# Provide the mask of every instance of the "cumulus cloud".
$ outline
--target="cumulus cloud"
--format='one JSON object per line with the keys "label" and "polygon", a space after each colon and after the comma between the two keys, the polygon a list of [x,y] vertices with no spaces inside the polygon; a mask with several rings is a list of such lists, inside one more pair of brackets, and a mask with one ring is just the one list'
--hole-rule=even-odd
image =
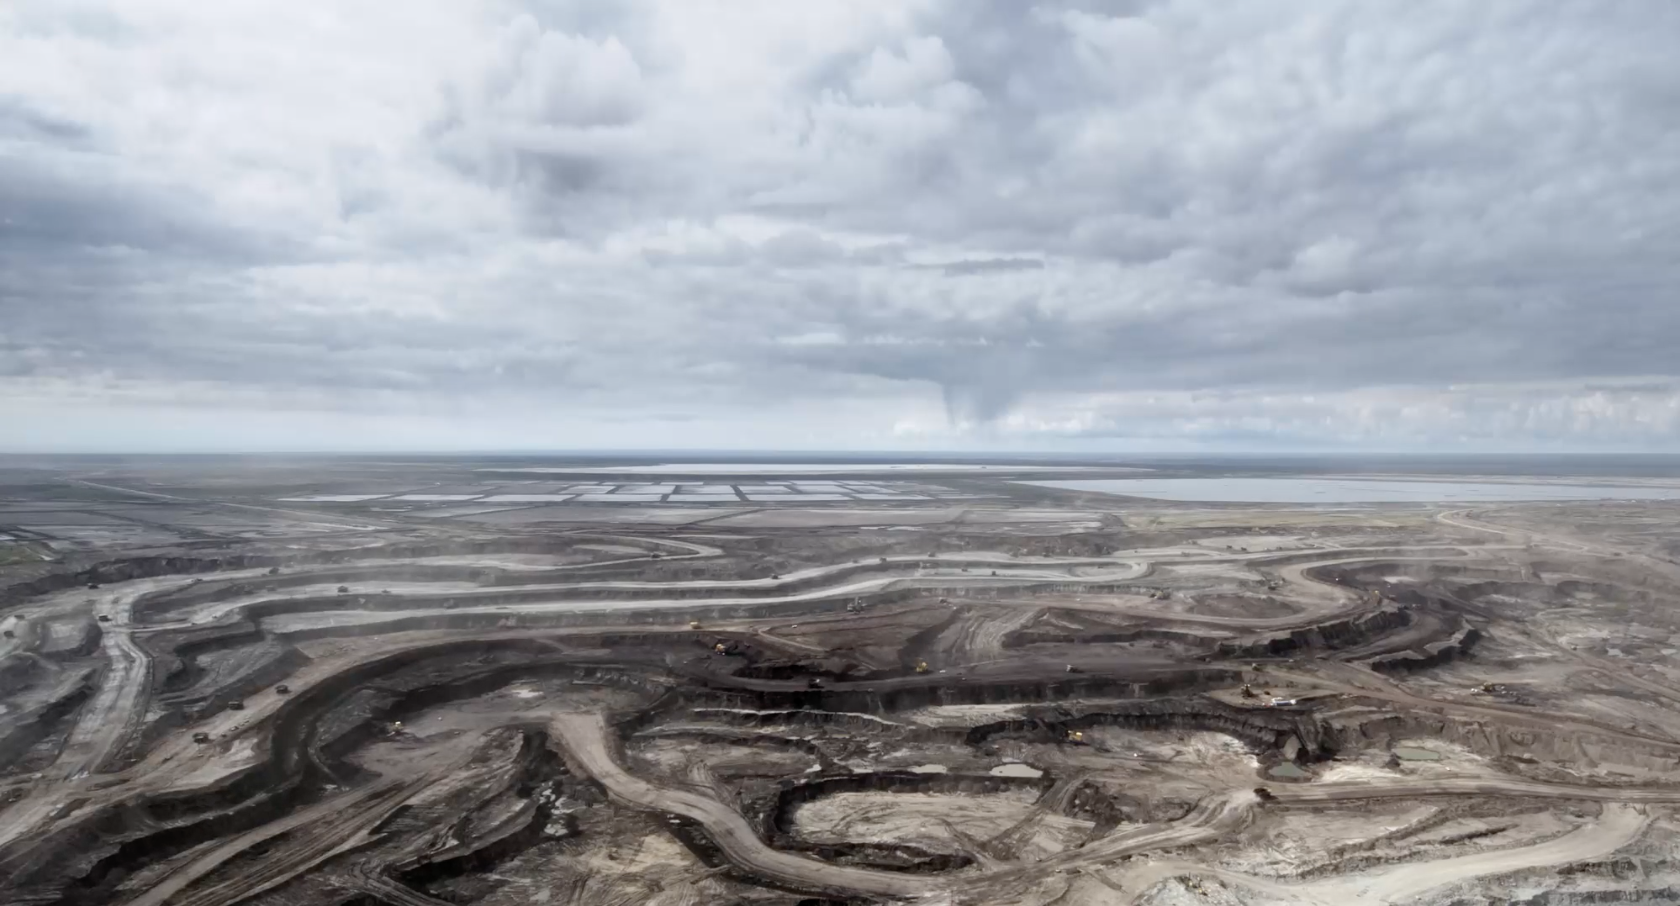
{"label": "cumulus cloud", "polygon": [[[316,10],[268,0],[210,7],[187,0],[17,0],[0,11],[0,416],[36,436],[76,419],[116,426],[95,444],[118,449],[137,440],[125,412],[217,413],[339,446],[341,420],[400,413],[405,443],[461,445],[463,423],[501,446],[556,446],[531,421],[567,412],[566,446],[711,444],[703,425],[768,446],[1153,444],[1675,448],[1679,349],[1680,77],[1680,9],[1662,5],[1259,3],[1141,2],[810,2],[446,0]],[[207,417],[191,436],[226,446]]]}

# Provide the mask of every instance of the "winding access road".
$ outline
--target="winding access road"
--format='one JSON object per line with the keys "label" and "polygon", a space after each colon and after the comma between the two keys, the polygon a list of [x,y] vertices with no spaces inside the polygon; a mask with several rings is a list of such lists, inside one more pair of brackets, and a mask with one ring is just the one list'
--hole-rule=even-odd
{"label": "winding access road", "polygon": [[1353,875],[1301,882],[1266,878],[1179,859],[1159,861],[1124,875],[1123,888],[1131,893],[1127,906],[1140,902],[1155,885],[1172,877],[1193,876],[1213,877],[1276,899],[1265,902],[1322,906],[1375,906],[1405,902],[1432,890],[1488,876],[1605,858],[1636,840],[1649,824],[1649,817],[1634,806],[1620,804],[1608,806],[1598,821],[1542,843],[1395,866]]}
{"label": "winding access road", "polygon": [[842,866],[769,848],[736,810],[712,797],[684,789],[659,786],[629,774],[614,760],[609,741],[609,732],[600,713],[562,713],[550,717],[551,740],[589,776],[601,783],[613,797],[635,808],[677,815],[699,823],[729,861],[767,880],[798,889],[909,899],[937,893],[949,883],[928,877]]}

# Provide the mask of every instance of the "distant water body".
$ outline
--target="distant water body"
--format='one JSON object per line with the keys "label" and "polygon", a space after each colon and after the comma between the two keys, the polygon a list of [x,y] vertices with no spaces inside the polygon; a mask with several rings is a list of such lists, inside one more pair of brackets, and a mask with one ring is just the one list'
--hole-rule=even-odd
{"label": "distant water body", "polygon": [[1647,500],[1680,499],[1680,488],[1538,483],[1416,481],[1314,478],[1180,478],[1029,481],[1020,483],[1053,488],[1165,500],[1199,502],[1300,503],[1477,502],[1526,501]]}

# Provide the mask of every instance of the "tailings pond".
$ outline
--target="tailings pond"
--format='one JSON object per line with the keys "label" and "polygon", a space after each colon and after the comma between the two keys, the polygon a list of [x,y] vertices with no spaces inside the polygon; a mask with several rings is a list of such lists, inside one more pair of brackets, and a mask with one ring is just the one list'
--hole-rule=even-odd
{"label": "tailings pond", "polygon": [[1109,479],[1032,481],[1019,483],[1059,489],[1165,500],[1206,502],[1303,503],[1361,503],[1478,501],[1668,500],[1680,499],[1680,487],[1630,486],[1505,482],[1462,482],[1315,478],[1184,478],[1180,479]]}

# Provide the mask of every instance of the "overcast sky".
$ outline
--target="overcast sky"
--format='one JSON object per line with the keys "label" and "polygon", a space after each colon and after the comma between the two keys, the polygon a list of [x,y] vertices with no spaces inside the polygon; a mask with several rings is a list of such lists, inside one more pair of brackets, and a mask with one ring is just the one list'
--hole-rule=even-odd
{"label": "overcast sky", "polygon": [[313,2],[309,0],[7,0],[0,4],[0,448],[13,450],[687,448],[1202,450],[1680,449],[1680,4],[1668,2],[1054,2],[749,0]]}

